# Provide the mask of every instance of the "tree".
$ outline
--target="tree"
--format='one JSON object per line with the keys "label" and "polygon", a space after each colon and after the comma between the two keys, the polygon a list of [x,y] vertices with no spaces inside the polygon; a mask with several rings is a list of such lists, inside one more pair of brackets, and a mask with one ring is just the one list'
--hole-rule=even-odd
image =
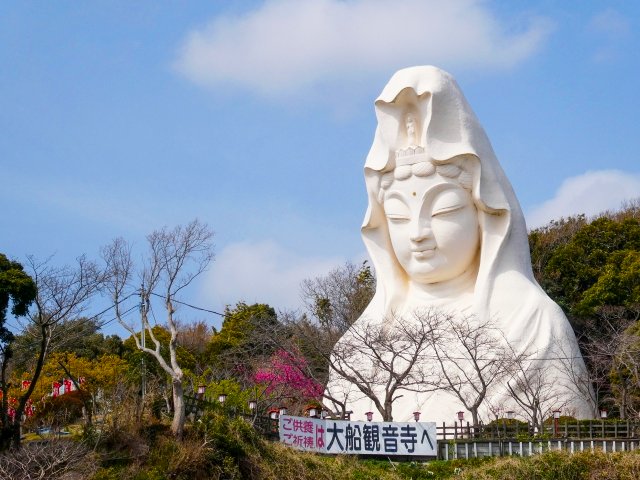
{"label": "tree", "polygon": [[480,320],[475,317],[459,317],[452,315],[428,315],[425,320],[434,334],[429,337],[440,372],[440,388],[449,392],[459,399],[467,410],[471,413],[474,426],[479,423],[479,410],[496,384],[500,383],[511,369],[512,361],[503,335],[490,320]]}
{"label": "tree", "polygon": [[[106,413],[112,401],[113,392],[118,384],[127,373],[128,366],[125,360],[113,354],[104,354],[97,358],[80,357],[72,352],[62,352],[58,351],[50,354],[44,364],[41,375],[34,390],[32,397],[37,401],[41,399],[44,403],[44,409],[36,409],[36,418],[40,418],[41,414],[46,412],[47,403],[51,403],[52,383],[65,380],[72,383],[74,396],[68,396],[68,392],[54,400],[59,406],[64,407],[66,402],[72,400],[81,402],[83,413],[87,427],[91,427],[93,413]],[[14,384],[19,385],[22,377],[14,378]]]}
{"label": "tree", "polygon": [[[138,419],[142,418],[145,409],[149,404],[154,405],[160,396],[168,412],[173,411],[172,403],[173,389],[171,378],[153,356],[139,349],[136,344],[135,337],[131,336],[123,342],[123,357],[128,364],[131,373],[138,386]],[[170,362],[170,355],[169,346],[171,339],[171,332],[163,326],[155,325],[150,331],[160,344],[160,354],[166,362]],[[196,362],[194,356],[179,343],[176,347],[176,360],[184,374],[188,374],[189,370],[195,367]],[[145,334],[145,344],[153,345],[150,334],[147,330]]]}
{"label": "tree", "polygon": [[69,439],[59,439],[45,442],[30,442],[19,450],[14,450],[0,454],[0,478],[18,480],[37,479],[90,478],[95,471],[98,463],[95,458],[94,454],[85,444]]}
{"label": "tree", "polygon": [[[213,258],[212,232],[207,225],[194,220],[185,226],[179,226],[172,229],[165,228],[152,232],[147,238],[149,249],[139,273],[142,284],[139,290],[131,289],[130,285],[133,279],[134,269],[130,246],[122,239],[117,239],[103,249],[103,257],[106,263],[108,275],[107,288],[115,306],[116,316],[120,324],[127,329],[132,336],[138,349],[152,356],[171,379],[174,415],[171,430],[178,439],[182,437],[186,420],[183,387],[184,373],[177,358],[178,324],[174,314],[176,310],[176,296],[187,287],[206,269]],[[162,299],[166,315],[166,321],[170,336],[168,343],[169,359],[165,359],[161,352],[161,343],[155,336],[149,318],[152,307],[152,296]],[[139,331],[125,321],[123,311],[120,305],[122,301],[137,292],[141,300],[140,313],[143,331]],[[151,341],[151,347],[147,346],[146,333]]]}
{"label": "tree", "polygon": [[[8,396],[7,370],[14,351],[12,345],[15,335],[5,326],[7,310],[11,304],[11,313],[15,316],[23,316],[27,315],[29,307],[35,299],[37,291],[35,282],[24,270],[23,266],[17,262],[11,261],[4,255],[0,253],[0,390],[2,394],[2,400],[0,414],[0,419],[3,429],[8,427],[11,422],[8,413]],[[5,444],[0,444],[1,449]]]}
{"label": "tree", "polygon": [[225,307],[223,324],[220,331],[213,335],[207,347],[207,356],[209,360],[218,370],[219,378],[242,377],[246,380],[252,377],[254,372],[250,368],[253,361],[268,357],[274,352],[276,343],[272,340],[282,326],[274,309],[270,305],[257,303],[249,305],[244,302],[238,302],[233,309],[229,306]]}
{"label": "tree", "polygon": [[[629,326],[638,320],[640,298],[640,198],[624,203],[621,209],[602,213],[591,220],[582,215],[554,221],[547,226],[531,231],[529,237],[534,274],[542,287],[563,309],[575,331],[588,371],[587,376],[575,361],[564,366],[569,378],[574,382],[576,389],[591,399],[595,409],[605,403],[616,405],[622,418],[633,413],[636,395],[633,365],[635,361],[634,329]],[[573,358],[573,354],[565,357]]]}
{"label": "tree", "polygon": [[[629,307],[603,305],[595,309],[594,317],[585,322],[582,334],[578,339],[582,358],[561,343],[556,341],[554,346],[558,354],[566,360],[560,364],[566,376],[572,383],[578,393],[584,398],[590,399],[593,409],[594,417],[598,418],[600,408],[606,405],[610,410],[614,405],[618,405],[618,412],[621,418],[626,418],[629,412],[630,393],[634,390],[631,371],[624,366],[637,350],[633,345],[635,335],[632,327],[640,318],[640,307],[635,312]],[[583,358],[587,367],[586,371],[580,367]],[[634,341],[640,345],[640,338]]]}
{"label": "tree", "polygon": [[[123,354],[122,340],[116,334],[107,336],[99,332],[102,323],[96,318],[79,317],[62,321],[58,326],[52,336],[50,343],[51,350],[55,350],[74,353],[80,357],[94,359],[106,354],[114,354],[119,356]],[[32,363],[37,353],[37,344],[33,340],[38,334],[36,326],[32,324],[28,324],[22,333],[17,334],[13,343],[14,347],[13,368],[19,371],[25,371],[34,369]]]}
{"label": "tree", "polygon": [[555,380],[556,376],[545,367],[544,362],[533,360],[533,354],[528,355],[513,356],[512,370],[507,385],[510,396],[524,411],[534,430],[540,431],[545,418],[548,418],[554,409],[562,409],[567,403],[559,400],[558,390]]}
{"label": "tree", "polygon": [[81,314],[100,286],[103,278],[101,272],[94,263],[81,256],[76,261],[76,266],[52,267],[48,261],[41,262],[32,257],[28,257],[28,266],[37,291],[32,307],[28,312],[27,317],[33,337],[33,342],[37,343],[35,364],[31,375],[29,387],[19,396],[13,420],[5,416],[0,434],[0,449],[8,447],[10,443],[17,447],[20,443],[20,430],[23,414],[39,378],[46,358],[50,350],[52,338],[62,323]]}
{"label": "tree", "polygon": [[636,303],[640,294],[638,290],[640,238],[640,201],[627,203],[620,212],[607,212],[590,221],[581,216],[555,221],[546,226],[531,232],[529,238],[535,275],[542,287],[563,309],[574,327],[581,330],[586,317],[594,316],[595,308],[606,305],[624,305]]}
{"label": "tree", "polygon": [[324,386],[306,374],[308,370],[307,360],[293,348],[294,352],[283,350],[277,350],[263,367],[259,368],[254,377],[256,383],[262,385],[264,393],[276,400],[288,399],[297,403],[320,398],[323,394]]}
{"label": "tree", "polygon": [[360,316],[372,298],[375,290],[375,278],[369,266],[365,260],[360,267],[348,262],[330,272],[326,275],[304,280],[301,285],[301,296],[308,313],[322,325],[326,327],[338,328],[343,334]]}
{"label": "tree", "polygon": [[630,310],[626,308],[616,308],[610,307],[603,312],[601,309],[600,317],[608,321],[608,335],[594,338],[590,346],[595,358],[600,363],[599,367],[605,371],[610,387],[607,392],[611,395],[609,401],[618,407],[620,418],[627,418],[640,415],[640,307],[629,316]]}
{"label": "tree", "polygon": [[[295,356],[299,352],[306,360],[303,374],[321,384],[326,384],[329,378],[332,351],[335,344],[351,326],[360,317],[373,296],[375,288],[375,278],[366,260],[359,266],[349,262],[331,271],[326,275],[305,279],[301,284],[301,297],[305,306],[306,313],[300,316],[295,312],[280,312],[280,325],[266,325],[269,330],[263,328],[259,333],[264,338],[268,338],[276,349],[283,349]],[[346,406],[340,398],[330,398],[338,410],[344,411]]]}
{"label": "tree", "polygon": [[[393,421],[393,404],[405,391],[426,392],[438,389],[439,377],[433,367],[432,356],[432,345],[438,341],[439,329],[435,328],[443,314],[435,311],[416,312],[411,318],[399,318],[392,316],[380,322],[356,322],[335,345],[331,354],[326,359],[335,375],[338,384],[344,382],[353,386],[363,395],[371,400],[385,421]],[[325,398],[344,409],[347,398],[342,399],[325,392]],[[340,387],[335,384],[333,390],[340,391]]]}

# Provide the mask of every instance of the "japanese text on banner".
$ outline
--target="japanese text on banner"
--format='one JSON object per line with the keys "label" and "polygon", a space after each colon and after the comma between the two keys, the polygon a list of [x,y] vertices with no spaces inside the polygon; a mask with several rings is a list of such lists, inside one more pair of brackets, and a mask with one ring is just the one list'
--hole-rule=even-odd
{"label": "japanese text on banner", "polygon": [[324,453],[344,453],[351,454],[436,456],[436,424],[431,422],[363,422],[336,420],[325,420],[303,417],[280,416],[280,439],[283,443],[299,449]]}

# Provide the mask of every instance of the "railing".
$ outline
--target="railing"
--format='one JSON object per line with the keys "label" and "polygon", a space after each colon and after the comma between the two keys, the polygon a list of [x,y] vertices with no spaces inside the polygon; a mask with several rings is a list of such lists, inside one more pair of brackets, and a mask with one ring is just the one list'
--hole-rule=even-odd
{"label": "railing", "polygon": [[[476,457],[498,455],[530,455],[549,450],[566,450],[571,452],[597,448],[606,451],[634,450],[640,447],[640,423],[622,420],[600,420],[562,421],[557,423],[545,424],[539,429],[534,429],[530,424],[514,420],[502,420],[486,424],[472,425],[468,422],[456,422],[452,425],[443,424],[436,427],[438,443],[438,455],[443,459]],[[257,415],[249,415],[231,410],[225,412],[231,416],[240,416],[253,425],[257,432],[267,439],[277,441],[279,437],[279,426],[278,419]],[[185,413],[200,416],[206,410],[221,407],[217,403],[209,399],[185,395]]]}
{"label": "railing", "polygon": [[453,425],[443,424],[437,427],[438,440],[507,439],[538,438],[556,439],[560,438],[585,439],[619,439],[640,438],[640,423],[622,420],[618,421],[602,420],[563,421],[558,423],[544,424],[540,429],[534,429],[530,424],[518,421],[504,420],[485,425],[472,425],[468,423],[457,422]]}
{"label": "railing", "polygon": [[611,452],[632,451],[640,449],[640,442],[636,439],[586,439],[582,440],[570,439],[519,441],[511,440],[474,439],[472,440],[453,440],[445,442],[441,440],[438,441],[438,458],[445,460],[461,458],[478,458],[490,456],[530,456],[550,451],[565,451],[572,454],[578,452],[599,450],[606,453]]}
{"label": "railing", "polygon": [[192,396],[184,395],[185,408],[185,412],[187,415],[191,414],[200,415],[205,410],[214,408],[215,404],[213,401],[204,397]]}
{"label": "railing", "polygon": [[[267,416],[263,416],[252,414],[239,413],[233,408],[224,411],[226,414],[232,417],[241,417],[251,423],[258,433],[270,440],[279,440],[279,423],[278,419],[274,419]],[[220,408],[220,404],[204,397],[197,397],[185,395],[185,414],[199,416],[209,409]]]}

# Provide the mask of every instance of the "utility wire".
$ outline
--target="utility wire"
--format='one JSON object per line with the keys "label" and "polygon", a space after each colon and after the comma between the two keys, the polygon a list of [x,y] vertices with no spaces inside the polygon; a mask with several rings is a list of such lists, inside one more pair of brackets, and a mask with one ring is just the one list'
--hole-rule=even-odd
{"label": "utility wire", "polygon": [[[74,325],[74,327],[81,327],[86,324],[98,318],[98,317],[111,310],[121,303],[127,300],[134,295],[138,293],[132,293],[123,298],[114,304],[106,308],[100,312],[90,317],[86,317],[78,321]],[[58,339],[60,335],[68,332],[56,330],[51,337],[51,341],[54,341]],[[98,322],[96,327],[101,328],[105,325],[113,321],[118,317],[112,319],[107,322]]]}
{"label": "utility wire", "polygon": [[[204,308],[195,306],[188,303],[177,300],[172,298],[171,301],[179,304],[187,306],[194,309],[211,313],[224,317],[226,315],[224,314],[219,312]],[[153,295],[161,298],[165,298],[164,296],[153,292],[149,292]]]}

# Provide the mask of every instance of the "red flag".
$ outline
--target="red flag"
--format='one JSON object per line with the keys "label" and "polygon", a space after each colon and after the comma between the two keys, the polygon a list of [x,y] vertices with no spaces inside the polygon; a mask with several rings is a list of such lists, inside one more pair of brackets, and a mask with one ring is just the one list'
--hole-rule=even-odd
{"label": "red flag", "polygon": [[29,380],[23,380],[21,383],[21,388],[22,390],[26,390],[30,387],[31,383],[31,381]]}
{"label": "red flag", "polygon": [[53,382],[52,387],[52,395],[54,398],[60,395],[60,389],[61,385],[60,383],[56,381],[57,382]]}

